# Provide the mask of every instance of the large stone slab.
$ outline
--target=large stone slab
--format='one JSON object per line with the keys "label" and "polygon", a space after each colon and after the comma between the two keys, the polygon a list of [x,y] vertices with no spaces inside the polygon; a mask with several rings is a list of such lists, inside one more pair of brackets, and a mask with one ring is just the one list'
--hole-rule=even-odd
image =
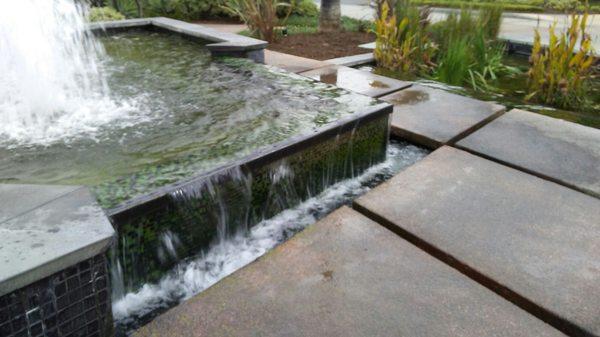
{"label": "large stone slab", "polygon": [[411,86],[411,82],[401,81],[359,70],[343,66],[332,65],[305,72],[300,73],[301,75],[318,80],[322,82],[335,85],[342,88],[372,97],[379,97],[392,92],[404,89]]}
{"label": "large stone slab", "polygon": [[450,93],[446,91],[415,84],[411,88],[380,98],[394,105],[394,112],[391,127],[392,134],[418,144],[431,148],[436,148],[445,144],[451,144],[469,134],[484,124],[497,117],[505,110],[503,106],[497,104],[481,101],[471,98]]}
{"label": "large stone slab", "polygon": [[355,201],[355,207],[422,248],[564,331],[577,336],[599,336],[600,330],[600,200],[559,185],[451,147],[443,147]]}
{"label": "large stone slab", "polygon": [[457,143],[457,146],[518,168],[534,174],[557,182],[600,198],[600,130],[522,110],[512,110],[473,134]]}
{"label": "large stone slab", "polygon": [[38,185],[4,184],[0,184],[0,223],[17,216],[30,211],[56,199],[81,187],[80,186]]}
{"label": "large stone slab", "polygon": [[375,62],[373,51],[368,53],[354,55],[343,57],[335,58],[326,60],[325,62],[336,65],[351,67],[353,67],[367,64],[371,64]]}
{"label": "large stone slab", "polygon": [[328,65],[328,63],[321,61],[306,58],[288,54],[269,50],[265,50],[265,64],[270,65],[292,72],[296,73],[303,72]]}
{"label": "large stone slab", "polygon": [[137,336],[401,336],[558,336],[559,332],[427,254],[351,209],[343,207],[250,265],[238,271],[190,300],[171,310],[137,332]]}
{"label": "large stone slab", "polygon": [[25,286],[84,260],[91,258],[105,251],[111,242],[114,232],[111,224],[86,188],[65,186],[0,185],[0,268],[0,296]]}

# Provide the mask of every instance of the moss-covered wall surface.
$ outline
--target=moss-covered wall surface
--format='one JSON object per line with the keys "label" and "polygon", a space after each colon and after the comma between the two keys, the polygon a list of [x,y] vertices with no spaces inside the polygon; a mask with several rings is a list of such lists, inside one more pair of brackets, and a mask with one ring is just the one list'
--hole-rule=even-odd
{"label": "moss-covered wall surface", "polygon": [[374,164],[385,160],[389,126],[389,115],[385,113],[377,117],[354,121],[352,127],[343,128],[337,134],[305,147],[289,151],[272,160],[266,156],[218,172],[210,176],[181,185],[162,198],[145,204],[142,211],[116,213],[111,217],[119,235],[118,243],[112,254],[112,264],[119,264],[122,271],[125,291],[135,290],[144,283],[156,281],[182,259],[200,253],[216,240],[223,240],[237,232],[247,230],[257,223],[301,202],[309,197],[319,193],[332,184],[358,175]]}

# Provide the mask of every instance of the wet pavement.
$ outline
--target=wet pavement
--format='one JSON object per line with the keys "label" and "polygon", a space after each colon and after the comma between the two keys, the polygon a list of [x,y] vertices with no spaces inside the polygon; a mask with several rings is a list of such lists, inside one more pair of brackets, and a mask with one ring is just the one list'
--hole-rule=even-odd
{"label": "wet pavement", "polygon": [[487,122],[497,117],[505,110],[503,106],[450,93],[443,90],[417,85],[411,87],[383,97],[380,99],[394,105],[394,111],[391,124],[391,131],[394,136],[405,139],[428,148],[436,148],[445,144],[452,144],[455,140],[460,139],[472,132]]}
{"label": "wet pavement", "polygon": [[380,97],[389,93],[404,89],[409,87],[413,84],[410,82],[397,80],[348,67],[332,65],[299,74],[319,81],[337,86],[341,88],[361,94],[373,97]]}
{"label": "wet pavement", "polygon": [[178,336],[406,336],[563,336],[558,331],[414,246],[366,217],[347,207],[343,207],[295,236],[266,255],[185,303],[165,314],[138,331],[135,336],[165,336],[177,331]]}

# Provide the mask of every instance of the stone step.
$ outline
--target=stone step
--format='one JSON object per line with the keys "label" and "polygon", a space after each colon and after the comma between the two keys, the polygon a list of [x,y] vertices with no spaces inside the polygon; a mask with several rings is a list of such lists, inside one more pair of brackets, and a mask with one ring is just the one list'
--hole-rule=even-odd
{"label": "stone step", "polygon": [[407,242],[379,225],[347,207],[343,207],[299,234],[248,266],[234,273],[204,292],[157,318],[153,322],[137,331],[137,336],[402,336],[561,336],[561,333]]}
{"label": "stone step", "polygon": [[504,106],[450,93],[443,90],[420,85],[413,85],[412,87],[381,98],[381,99],[394,105],[394,112],[391,127],[391,134],[429,148],[434,149],[446,144],[451,144],[471,133],[484,124],[497,117],[505,111]]}
{"label": "stone step", "polygon": [[287,71],[296,73],[303,72],[313,69],[323,67],[328,65],[328,63],[321,61],[306,58],[270,50],[266,49],[265,52],[265,64],[277,67],[283,69]]}
{"label": "stone step", "polygon": [[576,189],[600,198],[600,130],[530,112],[515,109],[510,111],[501,117],[464,139],[458,142],[456,146],[508,165]]}
{"label": "stone step", "polygon": [[567,333],[576,336],[600,336],[600,200],[573,190],[451,147],[443,147],[355,201],[356,208],[425,250]]}
{"label": "stone step", "polygon": [[325,83],[331,84],[350,91],[373,97],[379,97],[411,86],[411,82],[397,80],[348,67],[335,65],[332,65],[305,72],[299,74]]}

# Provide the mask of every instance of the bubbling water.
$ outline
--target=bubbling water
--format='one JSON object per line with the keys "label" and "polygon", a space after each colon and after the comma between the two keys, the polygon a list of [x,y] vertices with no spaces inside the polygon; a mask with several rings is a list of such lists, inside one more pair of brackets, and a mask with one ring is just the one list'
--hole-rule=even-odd
{"label": "bubbling water", "polygon": [[0,17],[0,142],[22,144],[45,144],[83,134],[89,135],[97,131],[101,126],[119,119],[129,119],[135,105],[130,102],[116,103],[110,96],[101,61],[106,56],[102,47],[85,27],[86,8],[72,0],[20,0],[4,2]]}

